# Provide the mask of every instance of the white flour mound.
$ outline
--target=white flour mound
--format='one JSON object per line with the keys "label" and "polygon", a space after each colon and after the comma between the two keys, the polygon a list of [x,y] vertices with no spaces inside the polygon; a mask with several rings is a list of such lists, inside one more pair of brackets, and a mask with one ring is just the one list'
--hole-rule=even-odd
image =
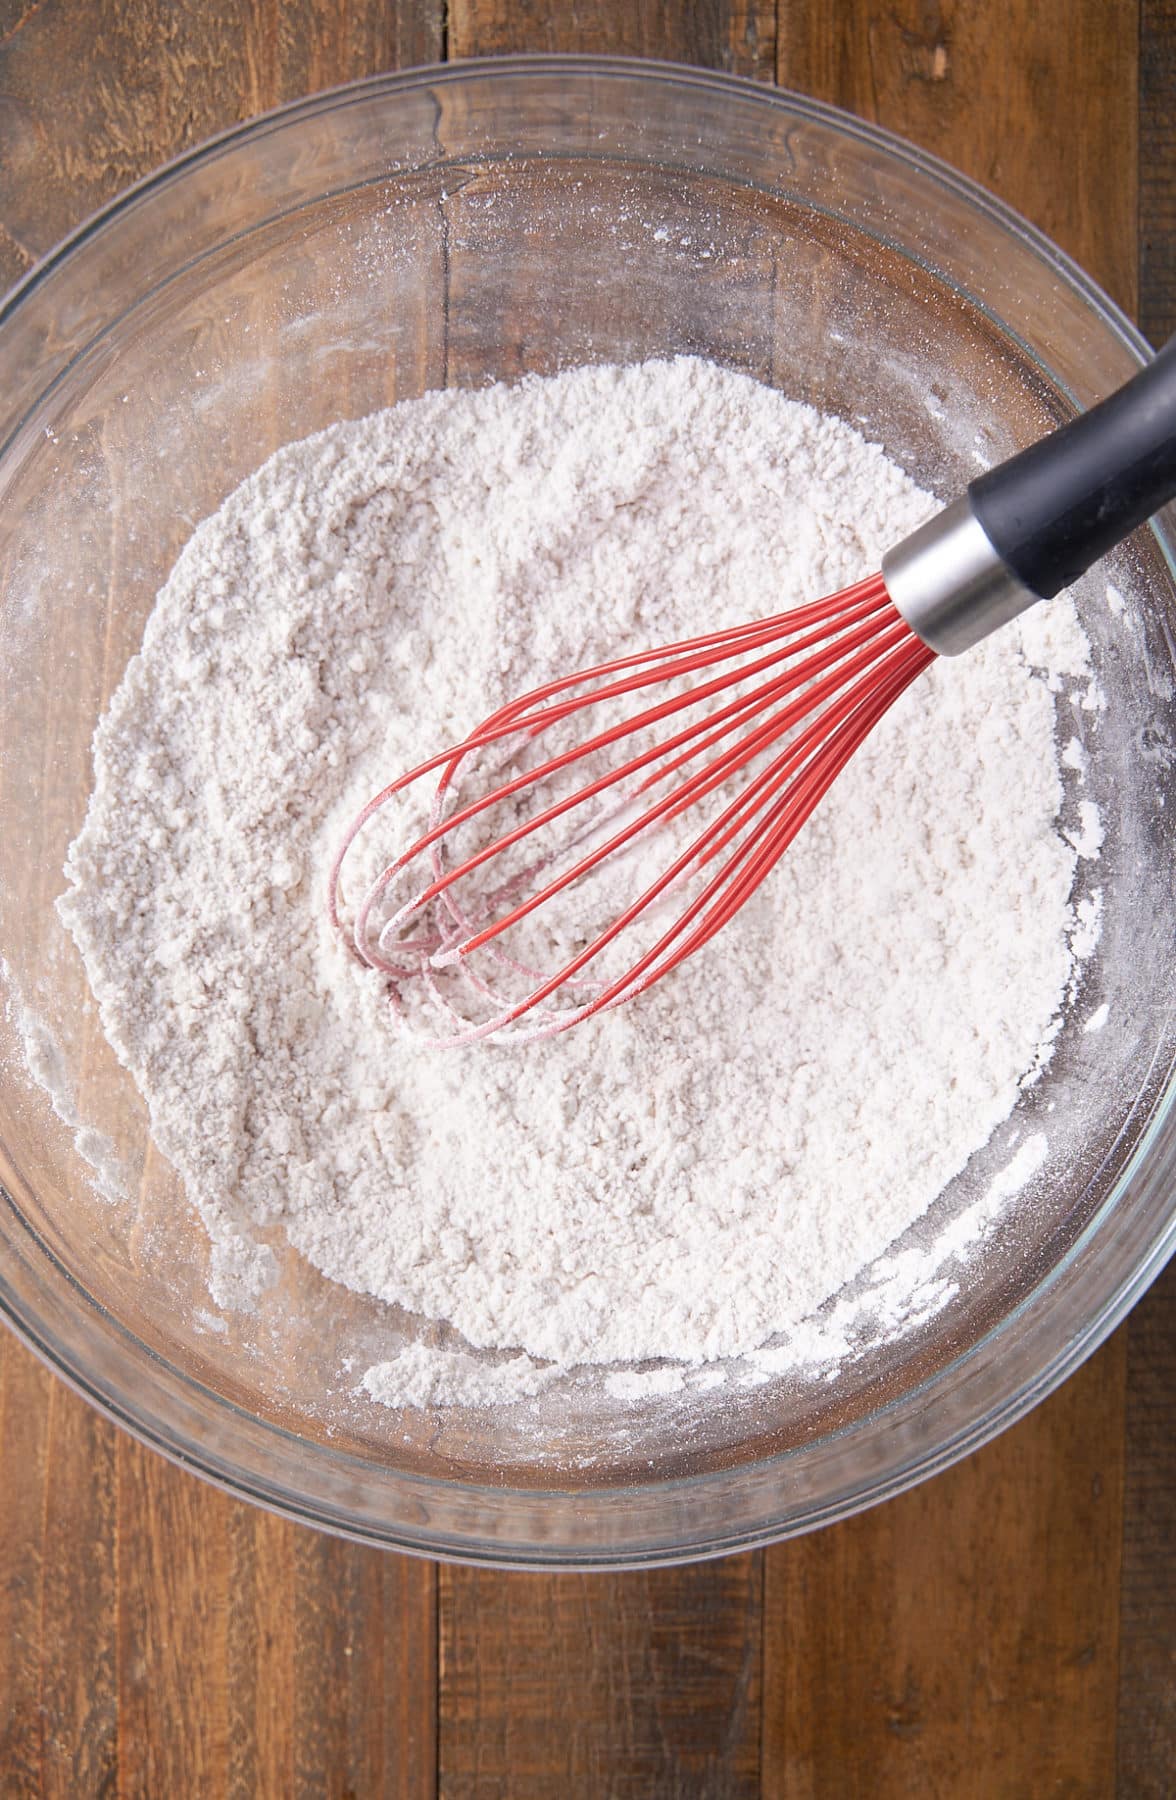
{"label": "white flour mound", "polygon": [[1015,1106],[1021,1080],[1043,1062],[1073,968],[1071,891],[1077,857],[1097,850],[1097,817],[1070,843],[1055,828],[1062,795],[1051,688],[1090,676],[1085,641],[1065,600],[919,680],[859,754],[787,858],[718,942],[635,1003],[548,1042],[432,1051],[395,1021],[380,980],[351,963],[325,925],[325,877],[342,823],[375,789],[533,682],[617,652],[768,614],[857,580],[932,508],[929,498],[847,426],[718,367],[686,359],[429,396],[283,449],[230,497],[183,551],[95,740],[95,787],[59,908],[82,951],[107,1035],[149,1101],[154,1139],[180,1170],[214,1240],[215,1298],[247,1301],[273,1263],[249,1227],[276,1223],[324,1275],[457,1328],[471,1346],[514,1351],[491,1378],[473,1355],[417,1349],[372,1370],[367,1391],[392,1403],[532,1394],[538,1365],[724,1358],[790,1335],[915,1221]]}

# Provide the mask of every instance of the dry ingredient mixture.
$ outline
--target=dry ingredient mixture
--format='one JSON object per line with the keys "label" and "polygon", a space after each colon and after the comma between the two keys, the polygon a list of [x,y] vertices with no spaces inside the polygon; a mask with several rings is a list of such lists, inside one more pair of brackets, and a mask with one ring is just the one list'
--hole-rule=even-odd
{"label": "dry ingredient mixture", "polygon": [[[284,448],[198,528],[177,564],[95,740],[95,787],[59,908],[82,951],[107,1035],[149,1102],[154,1139],[179,1169],[213,1239],[214,1299],[244,1305],[272,1276],[273,1258],[250,1228],[280,1222],[292,1244],[328,1277],[454,1327],[470,1345],[513,1352],[490,1370],[471,1355],[413,1345],[364,1376],[369,1393],[390,1403],[513,1399],[535,1392],[549,1364],[702,1362],[774,1345],[775,1368],[800,1355],[806,1319],[891,1246],[988,1139],[1047,1058],[1068,983],[1096,934],[1071,904],[1077,856],[1098,854],[1097,814],[1073,843],[1061,835],[1055,692],[1090,681],[1087,647],[1068,601],[1041,608],[964,659],[932,668],[882,724],[771,880],[717,943],[639,1001],[551,1041],[432,1052],[394,1017],[379,978],[350,962],[324,921],[324,880],[342,824],[386,780],[536,680],[616,651],[741,621],[834,590],[878,566],[883,549],[926,516],[933,502],[850,427],[703,361],[682,359],[429,396]],[[666,1371],[625,1368],[607,1377],[618,1399],[656,1391]],[[1042,1143],[1026,1141],[1009,1192],[1040,1162]]]}

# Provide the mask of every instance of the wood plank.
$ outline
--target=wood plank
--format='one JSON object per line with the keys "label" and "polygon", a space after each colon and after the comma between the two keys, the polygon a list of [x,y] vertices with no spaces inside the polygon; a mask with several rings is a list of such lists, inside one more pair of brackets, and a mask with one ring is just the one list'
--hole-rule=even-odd
{"label": "wood plank", "polygon": [[1052,1793],[1103,1800],[1113,1791],[1117,1686],[1117,1610],[1122,1468],[1121,1445],[1099,1429],[1121,1401],[1125,1345],[1121,1335],[1036,1413],[962,1465],[890,1504],[766,1554],[763,1785],[765,1800],[906,1800],[913,1795],[949,1794],[952,1800],[991,1800]]}
{"label": "wood plank", "polygon": [[[816,1537],[766,1553],[764,1794],[793,1797],[943,1793],[964,1797],[1054,1792],[1104,1796],[1113,1788],[1126,1351],[1122,1333],[1077,1377],[1017,1429],[960,1468],[893,1504]],[[1040,224],[1130,308],[1137,298],[1135,225],[1137,16],[1133,0],[1020,0],[929,7],[907,0],[882,10],[861,0],[830,10],[784,2],[778,40],[778,78],[895,129],[974,175]],[[1062,118],[1081,119],[1081,131],[1063,129]]]}
{"label": "wood plank", "polygon": [[1140,271],[1140,323],[1146,335],[1157,347],[1176,331],[1176,0],[1142,0],[1140,12],[1140,171],[1139,194]]}
{"label": "wood plank", "polygon": [[460,1569],[441,1570],[440,1793],[444,1800],[547,1800],[553,1795],[620,1800],[702,1795],[712,1800],[759,1795],[761,1558],[745,1556],[679,1570],[611,1575],[522,1576]]}
{"label": "wood plank", "polygon": [[[446,1800],[534,1800],[556,1793],[597,1797],[707,1795],[709,1799],[758,1794],[761,1561],[753,1556],[715,1565],[622,1576],[522,1576],[444,1569],[440,1573],[439,1788]],[[451,0],[448,45],[452,57],[539,50],[641,54],[722,67],[770,79],[774,60],[774,7],[761,1],[620,5],[591,0],[567,10],[509,0]],[[455,260],[451,280],[462,280]]]}
{"label": "wood plank", "polygon": [[118,1794],[130,1796],[195,1793],[339,1800],[349,1794],[376,1793],[416,1800],[434,1794],[435,1584],[432,1565],[384,1555],[292,1525],[209,1489],[119,1434],[119,1647]]}
{"label": "wood plank", "polygon": [[116,1759],[114,1604],[117,1573],[114,1521],[114,1432],[5,1333],[0,1343],[0,1539],[6,1566],[0,1589],[0,1787],[6,1795],[74,1796],[109,1792]]}
{"label": "wood plank", "polygon": [[229,1501],[218,1493],[208,1493],[134,1442],[122,1436],[117,1442],[119,1583],[118,1608],[118,1739],[117,1794],[138,1800],[154,1794],[223,1791],[227,1784],[229,1666],[227,1641],[230,1564],[225,1549]]}
{"label": "wood plank", "polygon": [[[433,1567],[345,1545],[232,1501],[122,1436],[6,1337],[0,1344],[0,1534],[6,1566],[0,1589],[0,1791],[15,1796],[222,1794],[235,1797],[383,1794],[418,1800],[435,1793],[436,1587]],[[0,6],[0,284],[15,276],[90,210],[158,163],[227,124],[301,93],[398,64],[436,59],[442,48],[440,0],[373,6],[360,0],[245,0],[210,10],[200,0],[19,4]]]}
{"label": "wood plank", "polygon": [[436,1583],[434,1565],[370,1550],[291,1527],[297,1580],[295,1690],[295,1714],[304,1722],[296,1748],[294,1793],[343,1800],[349,1795],[382,1795],[391,1800],[427,1800],[436,1790]]}
{"label": "wood plank", "polygon": [[777,80],[874,120],[948,160],[1012,204],[1068,251],[1129,311],[1136,303],[1136,190],[1138,0],[984,0],[928,5],[922,0],[899,0],[884,8],[859,0],[828,7],[780,0]]}
{"label": "wood plank", "polygon": [[1127,1330],[1128,1349],[1124,1531],[1122,1548],[1117,1792],[1123,1800],[1169,1800],[1176,1770],[1176,1264],[1171,1264],[1131,1315]]}
{"label": "wood plank", "polygon": [[[1126,1459],[1121,1584],[1119,1717],[1116,1791],[1122,1800],[1167,1800],[1176,1768],[1176,1264],[1170,1265],[1132,1314],[1127,1327]],[[1176,329],[1176,0],[1143,0],[1140,16],[1140,324],[1157,347]]]}
{"label": "wood plank", "polygon": [[772,80],[776,61],[776,0],[611,0],[583,0],[573,7],[551,6],[539,0],[450,0],[447,49],[450,59],[517,52],[547,52],[635,55],[709,66],[755,79]]}
{"label": "wood plank", "polygon": [[224,1521],[224,1542],[220,1551],[232,1576],[225,1650],[232,1670],[227,1702],[225,1765],[225,1790],[233,1800],[276,1795],[283,1784],[290,1789],[292,1756],[287,1724],[291,1701],[290,1684],[291,1638],[290,1585],[294,1528],[267,1514],[242,1506],[233,1506]]}
{"label": "wood plank", "polygon": [[43,1571],[41,1535],[49,1429],[48,1413],[52,1378],[6,1334],[0,1335],[0,1466],[0,1550],[4,1564],[0,1590],[0,1774],[22,1794],[33,1794],[40,1784],[42,1743],[40,1625]]}
{"label": "wood plank", "polygon": [[14,0],[0,14],[0,290],[8,286],[84,217],[134,180],[213,133],[290,98],[382,70],[437,60],[442,56],[442,0],[388,0],[378,5],[356,0],[245,0],[212,8],[203,0],[43,0],[37,5]]}
{"label": "wood plank", "polygon": [[[45,1794],[62,1797],[103,1792],[112,1779],[116,1759],[117,1677],[114,1614],[118,1577],[116,1454],[112,1434],[103,1421],[60,1382],[51,1381],[47,1413],[48,1438],[40,1561],[42,1570],[40,1633],[44,1735],[42,1786]],[[61,1481],[61,1473],[71,1467],[85,1469],[85,1481]]]}

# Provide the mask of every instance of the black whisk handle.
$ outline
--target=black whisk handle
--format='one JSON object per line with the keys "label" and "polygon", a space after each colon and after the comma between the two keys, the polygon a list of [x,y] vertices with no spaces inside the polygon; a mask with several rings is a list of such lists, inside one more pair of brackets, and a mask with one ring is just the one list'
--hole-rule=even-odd
{"label": "black whisk handle", "polygon": [[961,496],[884,555],[881,572],[891,600],[914,632],[938,655],[962,654],[1041,598],[1050,598],[1084,573],[1093,562],[1176,494],[1176,341],[1174,337],[1143,370],[1107,399],[1037,443],[974,480]]}
{"label": "black whisk handle", "polygon": [[1048,599],[1078,578],[1095,561],[1176,494],[1176,340],[1174,336],[1148,365],[1112,395],[1055,432],[974,480],[967,490],[973,511],[1003,562],[1029,590]]}

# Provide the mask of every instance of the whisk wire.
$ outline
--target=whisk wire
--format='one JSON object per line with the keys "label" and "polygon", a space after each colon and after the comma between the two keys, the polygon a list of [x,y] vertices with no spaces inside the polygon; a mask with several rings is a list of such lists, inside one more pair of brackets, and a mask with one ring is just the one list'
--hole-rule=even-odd
{"label": "whisk wire", "polygon": [[[763,881],[879,718],[933,657],[920,645],[921,655],[907,655],[880,687],[878,697],[847,697],[849,706],[832,708],[816,724],[833,733],[805,771],[806,785],[778,799],[772,810],[651,949],[584,1007],[580,1017],[590,1016],[625,997],[631,997],[709,942]],[[601,935],[532,997],[544,1001],[570,974],[575,973],[627,928],[692,861],[708,861],[722,846],[701,855],[701,846],[737,808],[746,807],[745,793]],[[757,812],[791,775],[792,745],[760,776]],[[727,894],[662,967],[652,970],[658,959],[727,886]],[[531,1003],[530,998],[511,1011],[511,1019],[521,1016]],[[742,827],[728,828],[724,844]],[[742,864],[748,864],[740,879],[732,880]],[[834,726],[827,721],[836,714],[840,721]]]}
{"label": "whisk wire", "polygon": [[[902,691],[935,657],[894,609],[880,576],[841,593],[755,623],[612,659],[589,670],[550,681],[496,710],[465,739],[388,784],[357,813],[340,846],[330,874],[329,916],[340,931],[340,886],[344,861],[359,832],[390,799],[426,775],[438,775],[428,826],[365,887],[349,936],[352,954],[393,981],[416,972],[458,1027],[448,1044],[504,1033],[528,1037],[560,1030],[640,992],[709,942],[762,883],[864,739]],[[747,772],[744,785],[635,898],[550,975],[506,953],[502,939],[513,928],[651,830],[666,826]],[[513,737],[538,737],[575,715],[668,684],[673,691],[634,714],[610,721],[571,748],[554,753],[449,811],[448,795],[472,756]],[[617,745],[630,745],[618,764],[580,783],[447,867],[443,854],[455,831]],[[584,971],[669,890],[720,862],[664,931],[620,975],[587,976]],[[478,891],[474,916],[461,899],[478,870],[579,810],[586,821],[559,845],[564,866],[544,880],[553,858],[545,853],[505,876],[495,889]],[[375,929],[374,915],[394,881],[420,857],[427,857],[433,877]],[[440,974],[457,966],[494,1016],[476,1022],[465,1017],[440,986]],[[520,999],[506,999],[470,960],[483,948],[498,966],[534,984]],[[670,788],[579,855],[607,822],[667,782]],[[404,934],[436,904],[447,912],[450,924],[408,937]],[[586,1000],[551,1008],[552,996],[588,985]],[[669,723],[670,736],[632,750],[632,742]],[[684,710],[700,708],[701,716],[676,725]],[[738,682],[740,691],[706,711]]]}
{"label": "whisk wire", "polygon": [[[641,793],[779,698],[803,686],[806,690],[800,712],[811,711],[824,695],[883,654],[888,642],[876,639],[876,628],[864,623],[830,643],[826,632],[789,645],[740,668],[742,681],[776,667],[785,659],[820,642],[826,646],[798,671],[794,669],[689,726],[536,813],[425,886],[388,923],[400,927],[447,890],[514,845],[698,737],[702,741],[675,762],[657,770],[636,792]],[[605,729],[573,748],[536,765],[437,822],[382,871],[365,894],[354,933],[362,950],[372,912],[396,876],[434,845],[497,804],[545,781],[570,765],[655,725],[729,687],[731,676],[724,675],[666,700],[640,714]],[[492,716],[452,754],[438,785],[438,799],[467,757],[482,744],[536,724],[543,728],[587,704],[582,696],[535,718],[506,718],[531,700],[526,698]],[[477,949],[585,873],[669,810],[662,804],[546,890],[524,909],[514,911],[462,949]],[[757,754],[764,738],[762,730],[746,752],[723,759],[714,778],[683,790],[681,809],[713,790]],[[656,680],[660,682],[695,668],[694,659],[675,659],[654,677],[610,685],[592,692],[591,704],[598,704]],[[770,737],[778,736],[796,721],[783,715],[771,726]],[[870,644],[874,644],[860,661],[845,662],[847,652]],[[826,686],[812,679],[832,663],[835,667]]]}
{"label": "whisk wire", "polygon": [[[830,597],[751,624],[700,635],[660,649],[631,653],[569,676],[553,679],[512,700],[490,716],[458,746],[450,746],[398,777],[375,794],[353,818],[339,845],[328,878],[328,914],[333,928],[341,929],[338,907],[340,877],[348,852],[363,828],[393,797],[439,769],[445,771],[439,785],[444,789],[458,765],[473,752],[525,728],[543,730],[587,704],[618,697],[720,660],[728,660],[771,640],[786,640],[833,616],[848,625],[890,605],[877,576]],[[556,696],[627,670],[642,670],[630,680],[549,704]],[[538,778],[537,770],[504,787],[481,803],[481,811]],[[722,689],[728,678],[723,677],[691,693],[690,704]],[[768,662],[798,652],[795,644]],[[530,719],[523,716],[532,706],[543,709]],[[443,829],[452,830],[461,820],[450,818]]]}
{"label": "whisk wire", "polygon": [[[806,773],[806,784],[779,797],[769,814],[664,933],[635,963],[582,1006],[562,1010],[553,1026],[544,1012],[544,1003],[571,980],[639,917],[697,855],[699,846],[748,796],[743,796],[588,945],[558,971],[544,978],[534,991],[493,1018],[442,1042],[467,1042],[503,1031],[534,1010],[540,1021],[521,1037],[539,1037],[591,1016],[641,992],[711,940],[762,883],[863,740],[900,693],[933,659],[933,654],[916,640],[898,646],[877,689],[848,694],[813,723],[824,739]],[[792,745],[758,779],[761,795],[774,774],[773,793],[787,780]]]}
{"label": "whisk wire", "polygon": [[[798,718],[876,660],[888,646],[884,644],[857,656],[849,669],[837,669],[791,705],[770,716],[758,728],[667,795],[531,897],[478,932],[473,938],[446,951],[447,962],[484,946],[627,845],[652,824],[665,823],[722,786],[795,724]],[[414,913],[499,852],[558,814],[552,808],[455,867],[422,890],[390,923],[404,923]],[[779,767],[781,781],[801,765],[812,746],[828,728],[822,715],[722,814],[723,820],[749,807],[756,811],[762,783]],[[623,778],[625,773],[650,761],[643,755],[605,779],[582,789],[557,810],[566,811]],[[648,897],[653,899],[695,860],[699,839],[678,858]],[[700,744],[666,769],[658,769],[637,791],[641,794],[703,750]],[[795,682],[784,679],[772,685],[756,710],[766,708],[776,694],[792,692]],[[405,854],[406,862],[425,848],[423,839]]]}

